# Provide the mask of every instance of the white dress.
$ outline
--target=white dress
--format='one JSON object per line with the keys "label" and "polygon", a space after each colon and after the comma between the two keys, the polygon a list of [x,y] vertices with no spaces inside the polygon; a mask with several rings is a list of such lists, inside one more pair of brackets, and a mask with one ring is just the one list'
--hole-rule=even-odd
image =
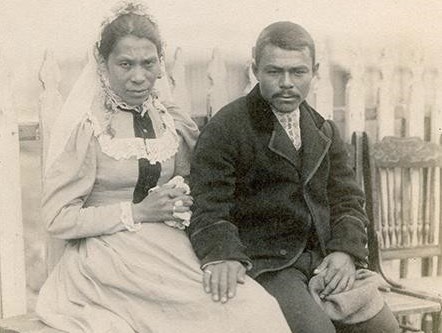
{"label": "white dress", "polygon": [[[43,216],[50,232],[57,237],[68,240],[63,256],[41,289],[36,310],[41,319],[48,325],[65,332],[124,333],[231,333],[290,333],[289,329],[275,299],[253,280],[247,277],[245,284],[238,287],[237,296],[225,304],[213,302],[202,286],[202,271],[185,232],[168,226],[162,222],[141,224],[139,228],[128,228],[125,214],[124,205],[131,201],[138,174],[137,148],[134,144],[133,119],[131,113],[119,112],[113,116],[112,126],[115,131],[115,138],[109,142],[117,151],[124,147],[120,155],[110,156],[112,149],[103,146],[98,128],[101,120],[89,118],[79,124],[70,138],[64,151],[54,163],[46,175],[43,198]],[[175,164],[173,156],[163,163],[159,184],[167,182],[175,173]],[[161,116],[149,111],[156,133],[161,132]]]}

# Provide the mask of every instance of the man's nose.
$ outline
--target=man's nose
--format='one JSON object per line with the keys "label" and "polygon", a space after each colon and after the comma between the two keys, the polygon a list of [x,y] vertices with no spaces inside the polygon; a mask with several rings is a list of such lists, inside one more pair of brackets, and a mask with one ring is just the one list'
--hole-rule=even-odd
{"label": "man's nose", "polygon": [[140,66],[136,66],[133,70],[133,71],[131,78],[132,83],[141,84],[146,80],[146,74],[144,69]]}
{"label": "man's nose", "polygon": [[289,72],[284,72],[281,77],[280,82],[280,87],[283,88],[287,89],[289,88],[293,88],[294,84],[291,76]]}

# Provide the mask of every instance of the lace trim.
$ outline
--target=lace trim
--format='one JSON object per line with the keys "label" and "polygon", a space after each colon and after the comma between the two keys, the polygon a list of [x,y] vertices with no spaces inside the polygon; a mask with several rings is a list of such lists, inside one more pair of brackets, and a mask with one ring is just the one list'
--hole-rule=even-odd
{"label": "lace trim", "polygon": [[120,204],[121,212],[120,219],[121,221],[124,225],[127,230],[131,232],[135,232],[141,229],[141,224],[139,223],[134,223],[131,204],[130,202],[121,202]]}
{"label": "lace trim", "polygon": [[103,153],[117,160],[129,159],[134,157],[138,159],[145,158],[153,165],[158,162],[162,163],[169,159],[177,153],[179,146],[179,142],[173,119],[166,111],[164,107],[160,104],[154,103],[155,107],[159,110],[162,121],[165,126],[165,131],[160,137],[151,139],[145,139],[136,137],[130,138],[114,138],[108,131],[104,130],[97,118],[92,115],[89,116],[94,128],[94,134],[97,138]]}

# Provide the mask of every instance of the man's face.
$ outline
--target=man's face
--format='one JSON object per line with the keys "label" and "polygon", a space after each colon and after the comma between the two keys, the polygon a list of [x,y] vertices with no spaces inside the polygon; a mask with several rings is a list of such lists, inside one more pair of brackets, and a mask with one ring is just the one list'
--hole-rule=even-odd
{"label": "man's face", "polygon": [[318,65],[313,66],[312,58],[309,49],[305,48],[301,50],[286,50],[268,43],[263,49],[259,63],[253,66],[254,73],[260,84],[260,90],[263,97],[272,107],[281,112],[291,112],[298,108],[301,102],[307,97],[312,79],[316,73]]}

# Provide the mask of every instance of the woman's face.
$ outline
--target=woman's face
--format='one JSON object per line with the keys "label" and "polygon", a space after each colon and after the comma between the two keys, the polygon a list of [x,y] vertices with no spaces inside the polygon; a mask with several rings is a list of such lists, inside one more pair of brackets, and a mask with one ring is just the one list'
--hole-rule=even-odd
{"label": "woman's face", "polygon": [[161,71],[157,48],[151,41],[145,38],[140,38],[130,35],[120,39],[115,45],[107,60],[106,64],[111,88],[123,101],[132,106],[141,105],[147,98],[153,86]]}

